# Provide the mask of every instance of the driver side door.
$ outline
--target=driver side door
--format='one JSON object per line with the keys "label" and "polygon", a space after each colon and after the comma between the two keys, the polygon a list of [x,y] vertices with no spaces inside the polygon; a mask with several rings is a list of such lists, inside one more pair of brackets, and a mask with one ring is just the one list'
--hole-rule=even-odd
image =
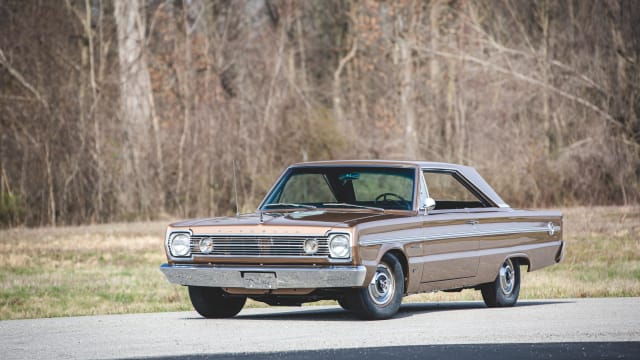
{"label": "driver side door", "polygon": [[453,171],[433,170],[424,170],[424,176],[429,197],[433,198],[436,203],[436,208],[425,215],[422,228],[423,236],[422,256],[423,268],[421,280],[424,289],[436,289],[463,286],[477,275],[479,264],[479,241],[477,230],[478,221],[468,209],[484,206],[482,200],[471,191],[460,179],[460,175]]}

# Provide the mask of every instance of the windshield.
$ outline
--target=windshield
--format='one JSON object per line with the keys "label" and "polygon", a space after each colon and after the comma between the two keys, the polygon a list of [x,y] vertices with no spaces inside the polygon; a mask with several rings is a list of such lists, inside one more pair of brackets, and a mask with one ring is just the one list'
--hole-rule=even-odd
{"label": "windshield", "polygon": [[397,210],[411,210],[414,196],[414,190],[415,168],[362,167],[301,167],[290,169],[268,196],[261,209],[266,210],[307,207],[342,208],[366,208],[374,210],[392,209]]}

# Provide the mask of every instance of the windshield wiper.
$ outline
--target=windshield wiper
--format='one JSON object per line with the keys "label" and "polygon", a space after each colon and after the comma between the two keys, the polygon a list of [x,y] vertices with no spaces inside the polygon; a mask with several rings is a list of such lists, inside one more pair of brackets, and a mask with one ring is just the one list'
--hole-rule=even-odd
{"label": "windshield wiper", "polygon": [[290,203],[271,203],[263,206],[263,208],[267,208],[276,206],[289,207],[294,207],[310,209],[315,209],[318,207],[311,205],[304,204]]}
{"label": "windshield wiper", "polygon": [[353,204],[347,203],[324,203],[321,205],[326,206],[349,207],[365,209],[371,210],[384,212],[386,210],[383,208],[366,206]]}

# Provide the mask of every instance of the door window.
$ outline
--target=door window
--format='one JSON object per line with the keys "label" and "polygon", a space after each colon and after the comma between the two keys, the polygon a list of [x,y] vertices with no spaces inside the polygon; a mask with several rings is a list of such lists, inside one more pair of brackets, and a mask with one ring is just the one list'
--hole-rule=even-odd
{"label": "door window", "polygon": [[426,170],[424,174],[428,192],[430,197],[436,201],[436,205],[435,210],[450,209],[458,209],[486,207],[485,202],[471,190],[455,172],[437,171],[432,171]]}

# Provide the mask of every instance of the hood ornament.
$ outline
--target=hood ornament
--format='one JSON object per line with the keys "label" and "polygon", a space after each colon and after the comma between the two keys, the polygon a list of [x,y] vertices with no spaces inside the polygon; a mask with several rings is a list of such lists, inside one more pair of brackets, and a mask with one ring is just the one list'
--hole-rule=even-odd
{"label": "hood ornament", "polygon": [[260,213],[259,223],[262,224],[264,223],[263,214],[263,213],[261,210]]}

